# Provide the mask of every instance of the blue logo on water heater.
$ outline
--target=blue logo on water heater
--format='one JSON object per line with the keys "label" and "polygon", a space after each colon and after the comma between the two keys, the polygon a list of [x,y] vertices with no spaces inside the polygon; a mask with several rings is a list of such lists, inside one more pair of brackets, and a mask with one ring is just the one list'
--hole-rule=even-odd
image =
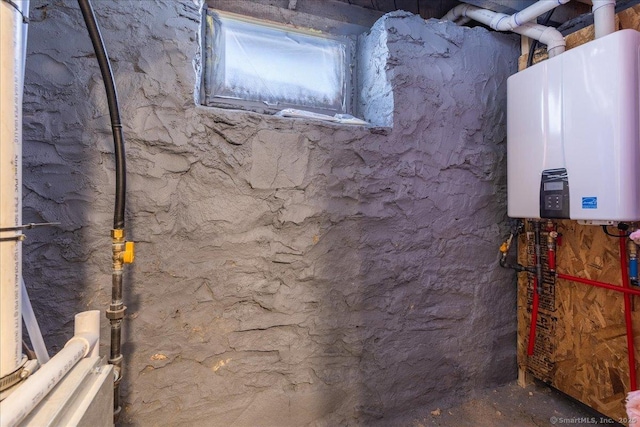
{"label": "blue logo on water heater", "polygon": [[582,209],[597,209],[597,197],[582,197]]}

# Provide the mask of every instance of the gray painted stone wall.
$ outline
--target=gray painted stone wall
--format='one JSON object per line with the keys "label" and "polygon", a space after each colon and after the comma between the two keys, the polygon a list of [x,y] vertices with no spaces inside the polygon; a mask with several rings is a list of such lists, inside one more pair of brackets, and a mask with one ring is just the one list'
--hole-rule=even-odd
{"label": "gray painted stone wall", "polygon": [[[127,237],[137,242],[137,258],[126,277],[125,369],[123,422],[132,425],[284,426],[289,425],[386,425],[402,416],[419,416],[445,401],[515,377],[515,289],[512,275],[497,267],[497,252],[505,219],[505,78],[515,70],[518,44],[513,37],[399,13],[382,18],[373,34],[384,32],[388,57],[383,70],[394,92],[393,128],[353,127],[198,107],[193,102],[198,50],[199,6],[190,1],[104,1],[94,2],[117,80],[128,153]],[[87,309],[105,309],[110,299],[110,237],[114,185],[111,135],[103,85],[78,8],[72,0],[36,0],[32,2],[24,108],[24,221],[62,221],[60,228],[32,230],[25,245],[25,276],[49,346],[56,351],[71,334],[73,313]],[[102,353],[106,353],[108,337],[105,318]]]}

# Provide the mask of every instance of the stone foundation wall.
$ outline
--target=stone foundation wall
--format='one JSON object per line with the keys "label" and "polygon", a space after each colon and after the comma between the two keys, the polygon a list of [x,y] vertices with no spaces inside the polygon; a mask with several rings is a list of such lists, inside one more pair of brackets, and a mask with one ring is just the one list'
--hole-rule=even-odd
{"label": "stone foundation wall", "polygon": [[[380,76],[363,79],[373,110],[392,115],[386,128],[355,127],[195,106],[194,100],[200,19],[199,5],[189,1],[103,1],[93,2],[115,73],[127,146],[127,237],[137,243],[137,258],[126,274],[125,369],[122,422],[132,425],[290,426],[311,425],[372,425],[431,410],[436,403],[461,397],[471,390],[515,379],[515,288],[513,275],[497,267],[497,252],[506,222],[505,139],[506,77],[516,70],[518,39],[479,28],[464,28],[399,12],[384,16],[361,42]],[[69,0],[34,0],[31,5],[24,113],[24,221],[61,221],[61,227],[32,230],[25,244],[24,274],[48,344],[54,353],[71,336],[73,313],[88,309],[105,309],[110,301],[110,245],[114,184],[112,140],[103,83],[77,4]],[[107,353],[108,330],[105,318],[102,353]]]}

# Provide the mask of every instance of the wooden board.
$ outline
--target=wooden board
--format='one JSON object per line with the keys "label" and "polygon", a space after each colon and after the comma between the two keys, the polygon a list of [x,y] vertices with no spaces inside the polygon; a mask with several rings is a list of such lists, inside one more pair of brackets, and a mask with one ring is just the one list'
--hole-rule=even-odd
{"label": "wooden board", "polygon": [[[519,280],[518,303],[518,352],[520,369],[547,383],[617,421],[625,418],[624,400],[629,389],[629,373],[624,315],[624,302],[622,293],[562,280],[555,280],[554,276],[545,269],[537,326],[534,355],[527,356],[532,300],[533,276],[528,274],[521,274]],[[560,272],[621,286],[618,239],[604,234],[600,227],[579,225],[573,221],[557,221],[558,230],[562,235],[562,244],[557,249],[557,268]],[[531,224],[527,224],[529,232],[520,239],[520,262],[534,263]],[[635,331],[640,331],[640,303],[632,296],[632,312]],[[640,360],[640,334],[636,333],[636,360]],[[543,249],[543,262],[547,261]]]}
{"label": "wooden board", "polygon": [[[546,271],[540,303],[534,354],[527,357],[532,300],[532,276],[520,272],[518,283],[518,349],[519,383],[526,383],[526,375],[531,375],[586,404],[616,421],[623,421],[626,417],[624,401],[629,390],[629,370],[624,312],[624,298],[622,293],[562,280],[557,280]],[[562,243],[557,250],[557,271],[621,286],[621,273],[618,238],[606,236],[600,227],[580,225],[573,221],[555,221],[562,236]],[[640,4],[617,14],[617,28],[632,28],[640,30]],[[530,232],[519,238],[519,261],[530,265],[533,261],[533,238],[531,232],[531,224],[526,224]],[[640,360],[640,297],[631,297],[636,361]],[[593,27],[588,27],[566,37],[568,48],[576,47],[593,39]],[[545,50],[537,50],[534,62],[546,59]],[[520,69],[525,68],[527,57],[526,53],[519,58]]]}

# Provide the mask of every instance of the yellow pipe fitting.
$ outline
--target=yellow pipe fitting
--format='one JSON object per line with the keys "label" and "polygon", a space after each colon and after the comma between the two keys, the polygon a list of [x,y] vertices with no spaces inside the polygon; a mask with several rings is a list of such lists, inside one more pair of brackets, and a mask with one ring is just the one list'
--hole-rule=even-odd
{"label": "yellow pipe fitting", "polygon": [[134,262],[135,256],[135,247],[134,242],[125,242],[125,248],[121,255],[122,257],[122,262],[126,264],[130,264]]}
{"label": "yellow pipe fitting", "polygon": [[111,232],[111,236],[114,241],[121,241],[124,239],[125,233],[124,229],[112,229]]}
{"label": "yellow pipe fitting", "polygon": [[513,232],[501,245],[499,250],[502,254],[506,254],[509,250],[514,236]]}
{"label": "yellow pipe fitting", "polygon": [[111,232],[113,257],[114,269],[121,269],[123,264],[130,264],[134,262],[135,256],[135,247],[134,242],[128,242],[124,240],[125,236],[125,231],[122,229],[112,229]]}

